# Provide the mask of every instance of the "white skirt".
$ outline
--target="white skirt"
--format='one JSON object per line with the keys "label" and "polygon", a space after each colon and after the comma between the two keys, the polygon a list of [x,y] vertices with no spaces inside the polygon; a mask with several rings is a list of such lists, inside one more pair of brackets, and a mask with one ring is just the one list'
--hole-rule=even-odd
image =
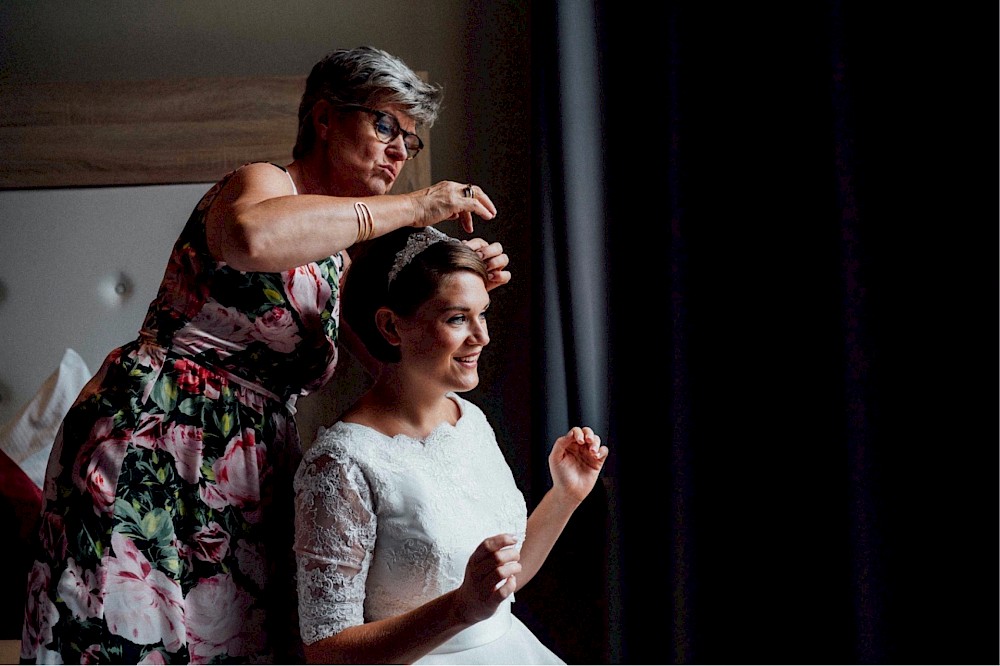
{"label": "white skirt", "polygon": [[472,665],[477,664],[566,664],[540,641],[510,610],[510,604],[502,604],[494,616],[463,631],[415,663],[420,664]]}

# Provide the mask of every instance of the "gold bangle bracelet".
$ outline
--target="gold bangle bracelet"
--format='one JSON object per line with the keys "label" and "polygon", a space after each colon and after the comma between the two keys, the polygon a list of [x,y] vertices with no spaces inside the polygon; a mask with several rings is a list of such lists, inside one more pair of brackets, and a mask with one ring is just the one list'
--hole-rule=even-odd
{"label": "gold bangle bracelet", "polygon": [[358,220],[358,232],[356,242],[362,242],[367,240],[373,236],[374,232],[374,224],[372,215],[368,207],[365,203],[359,201],[355,203],[355,208]]}

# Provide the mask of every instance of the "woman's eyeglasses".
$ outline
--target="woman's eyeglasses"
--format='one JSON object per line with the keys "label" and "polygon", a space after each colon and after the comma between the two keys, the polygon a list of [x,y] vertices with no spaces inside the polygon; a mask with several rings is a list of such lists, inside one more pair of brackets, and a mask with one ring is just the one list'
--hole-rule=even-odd
{"label": "woman's eyeglasses", "polygon": [[359,110],[374,115],[374,126],[378,139],[384,143],[389,143],[402,133],[408,160],[414,158],[423,147],[423,143],[419,136],[401,128],[397,119],[391,114],[359,105],[347,105],[342,108]]}

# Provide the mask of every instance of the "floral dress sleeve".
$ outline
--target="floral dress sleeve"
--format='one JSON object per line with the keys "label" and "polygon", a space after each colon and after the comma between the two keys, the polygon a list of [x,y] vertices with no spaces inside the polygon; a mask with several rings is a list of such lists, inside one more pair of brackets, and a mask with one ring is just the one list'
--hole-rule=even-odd
{"label": "floral dress sleeve", "polygon": [[298,469],[295,486],[296,494],[295,547],[297,564],[300,624],[303,641],[310,644],[364,622],[365,586],[375,542],[376,517],[368,484],[358,464],[332,451],[317,451],[315,446]]}

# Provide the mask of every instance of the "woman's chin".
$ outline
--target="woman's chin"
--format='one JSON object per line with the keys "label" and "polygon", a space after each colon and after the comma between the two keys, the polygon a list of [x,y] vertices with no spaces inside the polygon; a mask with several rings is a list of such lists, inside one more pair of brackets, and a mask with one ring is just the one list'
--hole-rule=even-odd
{"label": "woman's chin", "polygon": [[459,393],[471,390],[477,387],[479,383],[478,373],[473,373],[465,376],[459,381],[455,383],[455,386],[452,390]]}

